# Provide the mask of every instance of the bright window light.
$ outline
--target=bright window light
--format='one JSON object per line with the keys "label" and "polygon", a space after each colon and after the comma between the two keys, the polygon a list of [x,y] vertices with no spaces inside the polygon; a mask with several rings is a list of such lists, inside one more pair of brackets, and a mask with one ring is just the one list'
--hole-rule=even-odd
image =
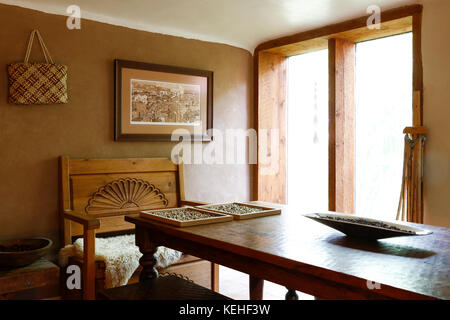
{"label": "bright window light", "polygon": [[328,211],[328,49],[291,57],[288,60],[288,81],[287,142],[287,191],[288,203],[294,205],[303,211]]}
{"label": "bright window light", "polygon": [[405,126],[410,126],[412,122],[412,34],[408,33],[360,43],[356,45],[356,72],[355,139],[355,214],[380,219],[395,220],[401,185],[404,143],[402,132]]}

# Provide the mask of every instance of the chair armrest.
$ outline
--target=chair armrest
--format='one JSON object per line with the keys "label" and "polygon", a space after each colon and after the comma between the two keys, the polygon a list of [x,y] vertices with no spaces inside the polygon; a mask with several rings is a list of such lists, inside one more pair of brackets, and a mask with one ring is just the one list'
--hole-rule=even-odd
{"label": "chair armrest", "polygon": [[98,229],[100,226],[100,221],[96,218],[86,215],[84,215],[65,210],[64,213],[64,218],[67,219],[71,220],[78,223],[82,224],[85,229],[89,230]]}
{"label": "chair armrest", "polygon": [[96,272],[95,267],[95,229],[100,228],[100,221],[96,218],[87,215],[75,213],[69,210],[65,210],[63,215],[64,219],[68,219],[83,225],[83,241],[84,239],[83,248],[83,267],[82,271],[83,275],[83,299],[88,300],[95,300],[95,276]]}
{"label": "chair armrest", "polygon": [[198,201],[182,200],[180,200],[180,206],[195,206],[206,205],[210,203]]}

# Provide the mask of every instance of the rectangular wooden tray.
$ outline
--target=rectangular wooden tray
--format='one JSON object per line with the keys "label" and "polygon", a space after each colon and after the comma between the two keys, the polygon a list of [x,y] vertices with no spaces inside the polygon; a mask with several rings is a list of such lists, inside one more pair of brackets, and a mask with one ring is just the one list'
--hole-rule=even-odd
{"label": "rectangular wooden tray", "polygon": [[[140,217],[164,223],[179,227],[185,227],[199,225],[216,223],[225,222],[233,220],[233,216],[224,213],[201,209],[196,207],[186,206],[187,207],[165,209],[149,210],[139,212]],[[170,218],[163,217],[153,214],[153,212],[162,212],[178,210],[183,210],[187,209],[207,214],[213,216],[212,218],[205,218],[193,220],[189,220],[183,221]]]}
{"label": "rectangular wooden tray", "polygon": [[[230,203],[226,203],[214,204],[202,205],[195,208],[201,208],[206,209],[210,211],[230,215],[236,220],[240,220],[254,218],[281,214],[281,209],[276,209],[271,207],[267,207],[259,205],[250,204],[237,202]],[[250,207],[254,208],[261,209],[261,211],[245,214],[239,214],[222,211],[212,208],[213,207],[219,205],[224,205],[227,204],[233,204]]]}

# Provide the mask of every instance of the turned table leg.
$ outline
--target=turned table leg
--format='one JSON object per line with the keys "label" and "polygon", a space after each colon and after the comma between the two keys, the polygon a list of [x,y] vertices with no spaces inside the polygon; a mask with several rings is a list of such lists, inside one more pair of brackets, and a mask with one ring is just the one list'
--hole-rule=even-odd
{"label": "turned table leg", "polygon": [[139,281],[143,282],[149,279],[154,279],[158,277],[158,272],[156,268],[157,260],[155,256],[158,246],[150,241],[148,237],[148,231],[139,227],[136,227],[136,244],[143,255],[140,259],[139,262],[143,269],[142,270],[139,276]]}
{"label": "turned table leg", "polygon": [[249,282],[250,300],[263,300],[263,292],[264,280],[262,279],[251,276],[249,276]]}
{"label": "turned table leg", "polygon": [[298,300],[298,296],[296,292],[296,290],[287,288],[288,290],[288,291],[285,296],[285,300]]}

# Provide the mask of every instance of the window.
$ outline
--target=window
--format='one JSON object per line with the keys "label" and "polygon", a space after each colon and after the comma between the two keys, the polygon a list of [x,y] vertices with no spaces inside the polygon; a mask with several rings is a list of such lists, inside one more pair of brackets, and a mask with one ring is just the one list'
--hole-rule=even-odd
{"label": "window", "polygon": [[395,219],[398,204],[401,185],[404,142],[402,132],[405,127],[412,125],[412,33],[399,35],[365,42],[356,43],[355,97],[355,212],[359,215],[382,219]]}
{"label": "window", "polygon": [[295,204],[299,208],[305,211],[317,210],[324,211],[328,210],[328,49],[295,56],[288,58],[287,75],[288,102],[287,107],[287,202]]}
{"label": "window", "polygon": [[[345,192],[353,193],[351,199],[354,203],[351,209],[346,207],[347,211],[375,218],[391,220],[395,219],[401,185],[403,157],[403,128],[412,124],[412,38],[411,33],[403,34],[354,44],[355,54],[351,53],[351,59],[355,59],[354,83],[355,97],[350,100],[356,106],[343,105],[353,114],[347,118],[355,123],[344,123],[348,130],[342,142],[355,148],[344,155],[353,157],[345,164],[351,166],[349,178],[355,181],[344,185]],[[297,207],[305,211],[328,211],[329,157],[328,150],[329,146],[328,59],[328,49],[289,57],[287,61],[287,199],[288,204],[295,203]]]}
{"label": "window", "polygon": [[[259,131],[278,130],[280,144],[276,151],[258,148],[258,158],[262,155],[277,158],[280,170],[271,175],[264,175],[264,163],[259,162],[255,168],[255,199],[278,203],[292,203],[306,210],[324,210],[327,201],[329,210],[352,213],[386,219],[395,219],[401,185],[403,146],[403,131],[414,137],[427,132],[422,125],[423,76],[421,50],[421,23],[422,5],[413,5],[384,11],[380,28],[367,28],[367,16],[264,42],[255,49],[255,120],[258,130],[258,141],[268,140]],[[420,181],[415,186],[414,206],[408,205],[408,221],[419,220],[423,215],[423,196],[422,185]],[[323,127],[323,118],[328,108],[328,128]],[[324,106],[323,100],[326,95],[323,91],[328,91],[328,107]],[[328,168],[322,163],[328,156]],[[327,130],[328,134],[327,140],[321,138]],[[325,175],[328,175],[328,187],[325,186]],[[328,141],[328,151],[323,147]],[[328,188],[328,200],[324,195]],[[328,85],[322,81],[328,78]],[[316,58],[322,54],[323,60]]]}

